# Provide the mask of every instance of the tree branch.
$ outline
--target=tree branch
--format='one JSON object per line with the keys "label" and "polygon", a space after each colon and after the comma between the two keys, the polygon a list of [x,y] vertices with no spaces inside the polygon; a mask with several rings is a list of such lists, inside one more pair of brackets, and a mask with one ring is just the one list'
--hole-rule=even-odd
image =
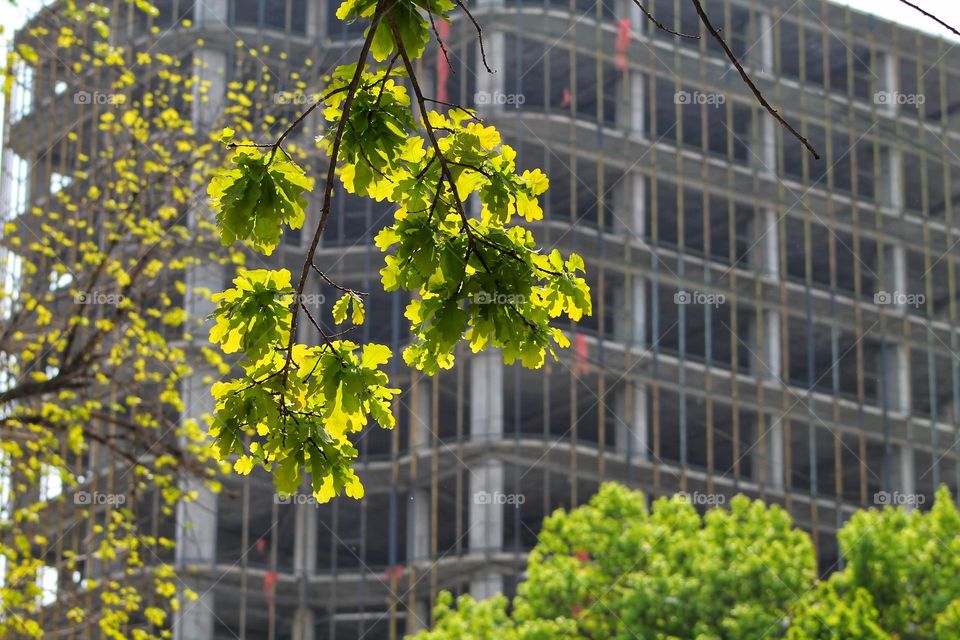
{"label": "tree branch", "polygon": [[925,10],[919,6],[907,0],[900,0],[900,2],[912,8],[928,18],[933,20],[956,35],[960,37],[960,31],[933,14]]}
{"label": "tree branch", "polygon": [[703,8],[701,0],[691,0],[694,5],[701,20],[709,33],[720,45],[727,57],[734,65],[743,80],[751,90],[755,97],[764,109],[807,148],[814,157],[819,160],[820,156],[816,150],[807,139],[783,118],[778,112],[764,97],[717,29],[713,25]]}
{"label": "tree branch", "polygon": [[[300,301],[324,229],[329,216],[336,174],[336,169],[340,147],[351,107],[353,103],[377,29],[385,12],[387,0],[378,0],[367,35],[359,55],[355,71],[347,90],[347,94],[343,104],[341,117],[332,143],[320,218],[302,268],[296,292],[296,299]],[[291,325],[283,376],[283,387],[285,388],[295,340],[300,306],[295,305],[292,311]]]}

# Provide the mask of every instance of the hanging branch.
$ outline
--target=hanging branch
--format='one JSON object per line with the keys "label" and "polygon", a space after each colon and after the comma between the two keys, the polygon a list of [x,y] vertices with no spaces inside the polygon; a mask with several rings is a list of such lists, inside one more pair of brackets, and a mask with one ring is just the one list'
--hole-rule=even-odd
{"label": "hanging branch", "polygon": [[457,5],[464,11],[473,25],[477,33],[481,55],[482,62],[488,73],[495,73],[495,71],[491,69],[487,61],[483,37],[482,29],[477,21],[462,0],[455,0]]}
{"label": "hanging branch", "polygon": [[764,109],[807,148],[814,157],[819,160],[820,156],[816,150],[806,138],[783,118],[779,113],[764,97],[717,29],[713,25],[703,8],[701,0],[691,0],[696,9],[701,21],[711,35],[720,45],[727,57],[734,65],[743,80],[750,89],[755,97]]}
{"label": "hanging branch", "polygon": [[633,1],[646,18],[658,29],[672,35],[684,38],[699,40],[701,36],[698,34],[687,34],[672,30],[659,20],[642,4],[637,0],[633,0]]}
{"label": "hanging branch", "polygon": [[[339,151],[352,106],[378,26],[385,12],[387,0],[379,0],[372,18],[368,33],[359,54],[354,74],[348,86],[342,109],[342,116],[339,120],[331,148],[320,218],[302,267],[296,290],[296,300],[301,300],[309,273],[314,263],[314,258],[330,212],[336,173]],[[282,378],[285,385],[293,354],[293,347],[296,339],[299,311],[300,307],[295,305],[292,310],[290,329],[284,371]],[[301,116],[291,127],[303,120]]]}
{"label": "hanging branch", "polygon": [[907,0],[900,0],[901,3],[917,11],[926,17],[933,20],[954,34],[960,37],[960,31],[933,14],[925,10],[919,6]]}

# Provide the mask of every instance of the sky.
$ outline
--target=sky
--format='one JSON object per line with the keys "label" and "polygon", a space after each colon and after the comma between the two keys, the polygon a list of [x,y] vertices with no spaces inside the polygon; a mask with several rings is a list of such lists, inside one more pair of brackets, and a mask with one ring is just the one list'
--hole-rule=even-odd
{"label": "sky", "polygon": [[[939,25],[934,21],[924,16],[914,9],[904,4],[899,0],[833,0],[839,4],[848,5],[853,8],[868,13],[873,13],[885,19],[896,22],[909,27],[915,28],[959,42],[960,38]],[[911,0],[914,4],[935,15],[943,21],[960,30],[960,2],[956,0]]]}

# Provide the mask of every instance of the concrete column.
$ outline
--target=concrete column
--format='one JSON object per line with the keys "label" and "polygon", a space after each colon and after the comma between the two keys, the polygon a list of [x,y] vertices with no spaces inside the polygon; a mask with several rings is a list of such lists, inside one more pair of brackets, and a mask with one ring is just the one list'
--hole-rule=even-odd
{"label": "concrete column", "polygon": [[778,123],[772,118],[762,116],[759,120],[759,138],[753,145],[753,154],[750,161],[752,166],[762,172],[772,175],[776,174],[777,162],[777,151],[776,140]]}
{"label": "concrete column", "polygon": [[298,575],[306,578],[316,572],[316,558],[318,526],[317,515],[318,509],[316,503],[298,503],[294,505],[295,510],[295,523],[294,572]]}
{"label": "concrete column", "polygon": [[776,489],[784,489],[784,437],[783,424],[781,418],[773,416],[766,417],[770,422],[765,426],[764,439],[764,456],[762,460],[759,456],[752,456],[756,462],[755,467],[760,467],[760,473],[756,476],[764,487]]}
{"label": "concrete column", "polygon": [[758,230],[756,243],[751,251],[755,253],[756,263],[760,268],[760,272],[764,277],[775,278],[779,277],[780,261],[778,223],[778,217],[776,211],[772,209],[763,209],[761,216],[761,226]]}
{"label": "concrete column", "polygon": [[309,607],[301,606],[294,611],[292,640],[314,640],[315,635],[314,631],[315,625],[315,621],[313,612]]}
{"label": "concrete column", "polygon": [[644,237],[646,232],[648,213],[646,209],[647,195],[647,180],[645,176],[639,173],[632,174],[631,187],[630,216],[628,222],[630,226],[628,230],[632,235],[632,239],[639,239]]}
{"label": "concrete column", "polygon": [[625,5],[626,14],[631,23],[631,27],[634,33],[643,33],[647,25],[647,20],[637,4],[633,2],[627,1]]}
{"label": "concrete column", "polygon": [[[225,73],[227,61],[226,53],[210,49],[200,49],[194,55],[196,60],[195,73],[198,79],[198,84],[193,89],[194,99],[193,125],[200,130],[208,129],[215,124],[223,111],[226,93],[226,77]],[[205,4],[200,2],[201,8]]]}
{"label": "concrete column", "polygon": [[311,2],[307,2],[307,27],[306,32],[308,36],[315,39],[324,37],[327,33],[327,13],[326,9],[327,5],[325,3]]}
{"label": "concrete column", "polygon": [[638,348],[648,348],[647,321],[647,284],[646,280],[638,276],[632,277],[632,309],[630,310],[632,318],[632,337],[633,345]]}
{"label": "concrete column", "polygon": [[[176,508],[175,549],[175,564],[181,575],[188,576],[191,566],[213,567],[216,563],[217,531],[217,496],[200,479],[188,478],[183,481],[183,487],[186,492],[196,491],[197,497],[193,502],[181,501]],[[185,278],[186,291],[184,298],[184,305],[196,343],[205,344],[210,322],[207,318],[216,307],[202,290],[215,291],[221,289],[225,281],[223,267],[214,263],[202,263],[187,271]],[[173,621],[174,639],[181,640],[212,638],[214,625],[214,593],[200,584],[192,584],[187,576],[187,584],[200,595],[199,600],[183,602]],[[183,405],[182,419],[195,421],[202,425],[207,415],[213,415],[214,402],[210,392],[210,380],[218,378],[218,373],[210,367],[197,366],[193,374],[184,380],[181,389]],[[192,210],[190,225],[195,224],[195,217],[205,213],[200,210]]]}
{"label": "concrete column", "polygon": [[[911,407],[910,390],[910,373],[906,345],[899,343],[888,344],[878,357],[882,380],[881,394],[887,410],[894,413],[909,413]],[[884,271],[881,275],[883,282],[880,290],[875,293],[875,302],[899,313],[903,313],[906,301],[905,294],[907,289],[906,254],[904,247],[900,245],[895,245],[886,249]]]}
{"label": "concrete column", "polygon": [[633,274],[625,285],[616,285],[614,291],[614,298],[615,312],[613,318],[613,340],[624,343],[636,349],[643,349],[646,345],[646,281],[640,276]]}
{"label": "concrete column", "polygon": [[[501,460],[488,459],[479,464],[471,466],[469,474],[470,497],[468,527],[468,547],[475,553],[490,553],[502,550],[504,521],[503,505],[500,501],[504,488],[504,469]],[[502,437],[504,424],[503,403],[503,366],[500,353],[496,351],[486,351],[474,355],[470,358],[471,380],[471,405],[470,410],[471,438],[477,440],[493,440]],[[492,569],[484,569],[471,578],[469,592],[476,598],[485,598],[503,590],[503,575]]]}
{"label": "concrete column", "polygon": [[416,488],[411,491],[407,516],[407,532],[408,560],[410,564],[428,561],[430,557],[430,507],[431,495],[428,489]]}
{"label": "concrete column", "polygon": [[768,13],[761,11],[758,12],[760,37],[759,44],[759,67],[761,71],[773,74],[775,62],[774,49],[774,40],[772,16]]}
{"label": "concrete column", "polygon": [[[913,447],[909,445],[894,446],[893,454],[894,458],[891,472],[891,485],[888,493],[898,493],[902,496],[912,496],[917,494],[915,453]],[[891,504],[902,506],[909,511],[916,507],[911,499]]]}
{"label": "concrete column", "polygon": [[[178,503],[176,513],[176,530],[175,565],[182,576],[189,576],[189,567],[196,566],[214,567],[216,560],[217,520],[217,497],[201,480],[189,479],[183,482],[185,492],[196,491],[198,496],[194,501]],[[214,626],[214,593],[200,584],[193,584],[189,577],[184,577],[187,585],[200,595],[196,601],[182,601],[180,611],[175,613],[173,624],[174,638],[178,640],[187,640],[212,638]],[[199,370],[184,381],[182,391],[184,406],[184,418],[200,420],[203,414],[213,412],[213,403],[208,384],[202,379],[208,375],[214,375],[212,371]]]}
{"label": "concrete column", "polygon": [[901,153],[892,148],[881,148],[880,161],[880,183],[882,202],[898,211],[902,210],[905,202],[903,174],[903,159]]}
{"label": "concrete column", "polygon": [[425,599],[416,599],[414,603],[413,610],[409,611],[406,622],[406,631],[407,635],[412,635],[428,627],[430,619],[429,600]]}
{"label": "concrete column", "polygon": [[408,411],[410,428],[410,444],[411,449],[428,446],[431,441],[432,429],[432,395],[431,382],[429,378],[421,378],[413,383],[410,390]]}
{"label": "concrete column", "polygon": [[[891,94],[899,90],[897,57],[889,52],[878,52],[879,62],[879,91]],[[875,100],[877,104],[877,109],[891,114],[895,113],[897,108],[895,100],[890,99],[885,101]]]}
{"label": "concrete column", "polygon": [[887,344],[878,357],[883,382],[881,391],[887,410],[893,413],[908,413],[910,409],[910,393],[909,364],[907,358],[906,346],[902,344]]}
{"label": "concrete column", "polygon": [[882,275],[883,282],[882,293],[886,293],[888,297],[883,299],[875,298],[877,303],[887,305],[900,311],[904,311],[906,299],[903,294],[907,293],[906,249],[901,245],[894,245],[886,248],[884,268]]}
{"label": "concrete column", "polygon": [[503,435],[504,416],[503,405],[503,367],[501,354],[495,350],[488,350],[470,356],[470,426],[472,439],[496,439]]}
{"label": "concrete column", "polygon": [[205,0],[195,5],[196,17],[196,22],[198,26],[204,26],[221,27],[225,26],[228,20],[228,4],[227,0]]}
{"label": "concrete column", "polygon": [[629,119],[626,123],[632,135],[641,136],[646,135],[647,129],[645,119],[646,91],[646,76],[639,72],[631,72],[629,76],[629,89],[630,93],[629,112]]}
{"label": "concrete column", "polygon": [[[504,82],[506,63],[506,46],[504,33],[499,31],[484,32],[484,38],[487,63],[495,73],[489,73],[483,65],[479,43],[476,44],[476,82],[475,107],[482,114],[487,114],[503,109],[504,105],[497,105],[495,100],[506,92],[513,92],[515,87],[505,88]],[[499,0],[481,0],[477,5],[478,7],[493,6],[497,4]]]}
{"label": "concrete column", "polygon": [[647,386],[641,383],[627,384],[619,391],[615,400],[615,410],[618,418],[616,428],[616,440],[615,444],[617,453],[626,456],[630,461],[646,459],[648,454]]}
{"label": "concrete column", "polygon": [[[407,524],[407,555],[410,564],[428,560],[430,555],[431,523],[430,514],[431,494],[429,489],[413,486],[408,495]],[[432,410],[431,383],[429,378],[421,378],[412,383],[409,401],[410,447],[412,451],[428,446],[431,440]]]}
{"label": "concrete column", "polygon": [[780,328],[780,315],[777,311],[769,310],[762,310],[762,326],[756,326],[755,318],[751,318],[749,347],[755,355],[751,362],[751,373],[761,379],[780,382],[782,374],[782,366]]}

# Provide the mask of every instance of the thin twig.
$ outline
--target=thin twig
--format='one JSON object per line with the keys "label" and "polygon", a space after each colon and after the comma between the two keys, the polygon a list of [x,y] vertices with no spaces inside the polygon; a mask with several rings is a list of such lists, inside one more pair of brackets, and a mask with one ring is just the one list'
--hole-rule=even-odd
{"label": "thin twig", "polygon": [[474,109],[457,104],[424,97],[425,101],[461,110],[467,113],[470,117],[478,122],[482,122],[482,120]]}
{"label": "thin twig", "polygon": [[482,29],[472,14],[462,1],[463,0],[455,0],[457,5],[464,11],[474,26],[476,31],[477,31],[481,55],[482,62],[484,66],[489,73],[495,73],[495,71],[491,69],[487,62],[483,37]]}
{"label": "thin twig", "polygon": [[430,120],[423,93],[416,76],[414,68],[404,47],[396,24],[392,17],[387,16],[387,20],[391,27],[413,89],[427,134],[439,162],[442,176],[449,186],[454,199],[455,208],[461,219],[464,231],[472,248],[486,271],[491,272],[481,252],[477,249],[473,231],[469,224],[469,218],[466,214],[446,158],[442,152],[433,126]]}
{"label": "thin twig", "polygon": [[[354,92],[356,88],[351,81],[351,85],[344,87],[337,87],[318,99],[311,105],[292,122],[286,130],[284,130],[275,142],[269,145],[272,149],[267,161],[267,165],[271,164],[277,149],[279,149],[282,143],[291,132],[298,127],[303,120],[319,106],[324,103],[331,97],[343,91],[353,88]],[[358,72],[362,74],[362,66],[358,66]],[[359,76],[355,75],[354,79],[358,81]],[[372,42],[372,38],[368,36],[368,41]],[[370,46],[366,46],[367,52]],[[365,62],[365,51],[363,59]]]}
{"label": "thin twig", "polygon": [[743,80],[751,90],[755,97],[764,108],[771,115],[786,129],[806,147],[814,157],[819,160],[820,156],[816,150],[806,138],[783,118],[778,112],[764,97],[717,29],[712,24],[703,8],[700,0],[691,0],[702,22],[708,31],[720,45],[728,58],[734,65]]}
{"label": "thin twig", "polygon": [[[387,0],[378,0],[367,35],[359,55],[355,71],[347,90],[336,132],[332,142],[321,213],[314,235],[303,264],[296,292],[297,299],[301,299],[310,270],[314,263],[314,258],[330,212],[340,147],[351,107],[361,79],[377,28],[385,12]],[[298,314],[300,307],[295,306],[292,311],[290,334],[288,343],[286,360],[284,366],[283,383],[282,387],[286,388],[287,377],[296,336]],[[303,116],[297,120],[303,120]]]}
{"label": "thin twig", "polygon": [[443,56],[451,72],[455,74],[456,72],[449,59],[448,52],[436,26],[433,14],[429,9],[429,3],[427,12],[431,26],[440,48]]}
{"label": "thin twig", "polygon": [[933,20],[956,35],[960,37],[960,31],[933,14],[925,10],[919,6],[910,2],[907,0],[899,0],[904,4],[914,9],[926,17]]}
{"label": "thin twig", "polygon": [[322,271],[313,263],[311,261],[310,265],[323,280],[332,287],[345,293],[349,293],[360,296],[367,296],[369,292],[363,292],[359,291],[339,285],[334,282]]}
{"label": "thin twig", "polygon": [[660,21],[647,9],[637,0],[633,0],[645,17],[660,30],[675,36],[696,40],[700,39],[700,34],[687,34],[670,29],[665,24]]}

